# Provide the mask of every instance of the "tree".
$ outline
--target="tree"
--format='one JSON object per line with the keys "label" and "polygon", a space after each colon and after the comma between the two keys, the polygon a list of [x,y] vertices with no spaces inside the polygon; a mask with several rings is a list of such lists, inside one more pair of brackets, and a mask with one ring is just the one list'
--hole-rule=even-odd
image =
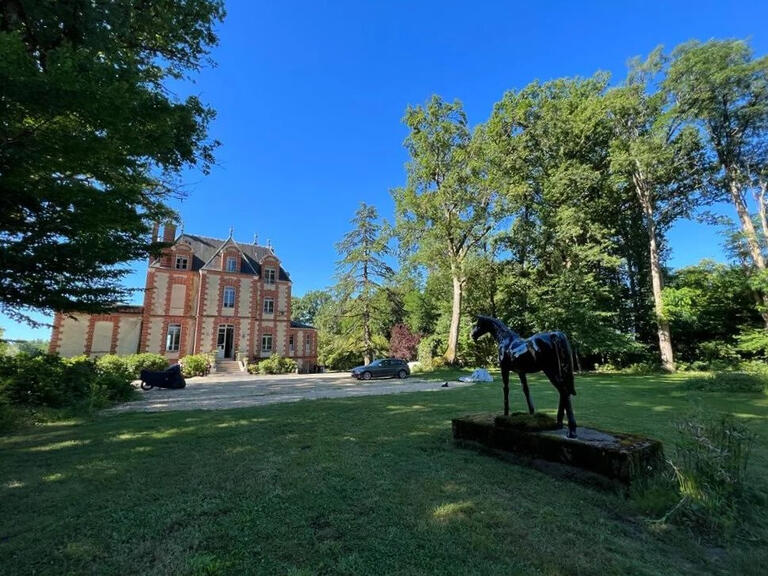
{"label": "tree", "polygon": [[434,95],[425,106],[408,107],[403,121],[411,131],[404,144],[410,155],[406,186],[393,191],[397,217],[397,234],[402,246],[413,255],[415,261],[430,268],[441,268],[449,271],[452,283],[452,300],[451,317],[445,358],[448,363],[456,363],[462,302],[467,279],[465,265],[470,254],[477,249],[497,224],[501,210],[499,196],[485,170],[485,140],[481,130],[472,138],[461,103],[457,101],[449,103]]}
{"label": "tree", "polygon": [[356,341],[360,343],[365,364],[371,363],[374,352],[374,345],[372,331],[372,324],[374,317],[386,312],[377,300],[377,293],[385,281],[392,277],[394,273],[392,269],[383,259],[390,254],[387,236],[378,220],[376,208],[362,203],[351,222],[353,227],[337,245],[337,251],[341,258],[337,263],[337,288],[341,314],[351,322],[347,333],[353,333]]}
{"label": "tree", "polygon": [[332,296],[327,290],[315,290],[307,292],[303,297],[296,297],[292,298],[291,310],[292,314],[292,319],[302,323],[315,326],[316,318],[321,309],[327,305],[332,301]]}
{"label": "tree", "polygon": [[213,27],[225,16],[222,0],[90,2],[83,1],[33,2],[6,0],[0,8],[0,272],[0,309],[14,317],[28,320],[25,310],[98,312],[128,295],[119,280],[129,271],[123,264],[157,251],[160,246],[150,235],[152,223],[174,217],[166,202],[176,190],[175,179],[183,169],[196,166],[208,171],[215,145],[207,136],[207,126],[215,113],[196,97],[177,99],[163,85],[167,79],[183,79],[209,62],[208,51],[218,41]]}
{"label": "tree", "polygon": [[739,266],[728,266],[705,260],[698,264],[677,270],[672,274],[664,291],[664,301],[676,338],[676,348],[680,357],[689,362],[709,356],[726,354],[735,343],[735,338],[743,328],[753,328],[760,325],[761,319],[754,306],[754,300],[747,281],[748,272]]}
{"label": "tree", "polygon": [[[664,85],[674,99],[676,116],[700,129],[712,161],[718,169],[715,181],[718,200],[728,198],[735,208],[748,253],[758,273],[758,286],[766,283],[766,257],[748,203],[748,192],[762,181],[768,158],[768,56],[755,59],[749,45],[741,41],[729,41],[690,42],[679,47],[672,54],[672,60]],[[765,286],[760,286],[761,314],[768,328],[768,293]],[[764,205],[758,191],[760,215],[764,214]]]}
{"label": "tree", "polygon": [[674,371],[675,367],[669,321],[664,311],[662,295],[663,281],[660,248],[664,233],[675,220],[690,215],[696,204],[695,192],[701,188],[702,161],[697,133],[691,126],[682,128],[667,113],[667,93],[662,91],[652,92],[651,82],[662,72],[664,61],[661,49],[656,49],[646,61],[634,60],[625,86],[612,90],[607,97],[614,130],[610,153],[611,168],[619,187],[626,188],[636,199],[642,211],[647,237],[651,282],[660,354],[664,369]]}
{"label": "tree", "polygon": [[496,240],[506,256],[499,277],[499,311],[509,325],[522,332],[538,330],[561,329],[569,334],[579,355],[601,352],[617,352],[629,346],[629,337],[617,331],[621,260],[616,244],[618,194],[609,177],[609,147],[612,134],[605,101],[608,76],[599,74],[587,79],[560,79],[544,83],[533,83],[519,91],[508,91],[495,107],[487,126],[487,133],[498,151],[494,170],[499,172],[513,219],[510,228],[499,234]]}
{"label": "tree", "polygon": [[418,347],[421,338],[419,334],[414,333],[404,324],[397,324],[392,327],[390,341],[390,354],[394,357],[409,361],[415,359],[417,355]]}

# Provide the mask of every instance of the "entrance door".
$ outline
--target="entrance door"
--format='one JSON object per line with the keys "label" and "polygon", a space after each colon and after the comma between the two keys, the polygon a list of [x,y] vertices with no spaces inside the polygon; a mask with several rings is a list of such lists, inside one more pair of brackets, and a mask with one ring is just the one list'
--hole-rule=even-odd
{"label": "entrance door", "polygon": [[218,329],[217,348],[223,356],[225,358],[233,358],[234,326],[229,324],[221,324]]}

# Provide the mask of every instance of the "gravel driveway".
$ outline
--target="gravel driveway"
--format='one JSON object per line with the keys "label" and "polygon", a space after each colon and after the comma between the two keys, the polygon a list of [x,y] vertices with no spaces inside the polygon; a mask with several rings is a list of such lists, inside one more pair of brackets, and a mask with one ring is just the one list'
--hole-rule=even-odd
{"label": "gravel driveway", "polygon": [[373,380],[364,382],[352,378],[346,373],[326,373],[322,374],[296,374],[268,376],[244,374],[217,374],[186,379],[187,387],[182,390],[153,389],[148,391],[141,391],[141,399],[112,407],[109,412],[122,412],[139,411],[150,412],[207,409],[214,410],[325,398],[337,398],[370,395],[383,395],[419,391],[446,391],[453,388],[469,386],[473,383],[450,382],[447,388],[442,387],[443,382],[419,380],[413,377],[404,380],[392,379]]}

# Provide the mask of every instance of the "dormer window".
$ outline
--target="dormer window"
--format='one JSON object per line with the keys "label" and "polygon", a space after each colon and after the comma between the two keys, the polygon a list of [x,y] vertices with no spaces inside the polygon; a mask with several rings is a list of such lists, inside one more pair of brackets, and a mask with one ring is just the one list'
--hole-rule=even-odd
{"label": "dormer window", "polygon": [[274,285],[275,283],[275,276],[276,278],[275,269],[273,268],[266,268],[265,271],[265,275],[264,280],[266,284]]}
{"label": "dormer window", "polygon": [[226,260],[226,271],[229,272],[236,272],[237,270],[237,263],[236,258],[232,257],[228,257]]}
{"label": "dormer window", "polygon": [[175,269],[184,270],[188,269],[188,259],[185,257],[181,256],[177,256],[175,260]]}

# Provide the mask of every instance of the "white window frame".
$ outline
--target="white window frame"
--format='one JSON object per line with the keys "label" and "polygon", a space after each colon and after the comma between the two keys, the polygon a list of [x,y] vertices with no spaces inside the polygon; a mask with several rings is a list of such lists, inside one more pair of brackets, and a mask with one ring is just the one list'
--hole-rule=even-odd
{"label": "white window frame", "polygon": [[266,268],[265,271],[265,279],[264,277],[265,284],[272,285],[276,284],[276,272],[274,268]]}
{"label": "white window frame", "polygon": [[226,271],[229,272],[237,272],[237,259],[234,257],[227,257],[226,262]]}
{"label": "white window frame", "polygon": [[[175,261],[175,269],[181,270],[185,270],[188,269],[188,258],[184,256],[176,256]],[[181,263],[184,265],[180,266],[180,264]]]}
{"label": "white window frame", "polygon": [[168,326],[166,338],[166,351],[171,352],[179,352],[180,346],[181,324],[173,323],[175,324],[169,324]]}
{"label": "white window frame", "polygon": [[272,298],[265,298],[264,300],[263,309],[263,313],[266,314],[274,314],[274,299]]}
{"label": "white window frame", "polygon": [[271,333],[263,334],[262,333],[261,350],[263,352],[272,352],[273,348],[273,337]]}
{"label": "white window frame", "polygon": [[289,350],[291,354],[294,354],[295,350],[295,345],[294,336],[292,335],[290,336],[289,337]]}
{"label": "white window frame", "polygon": [[[225,286],[223,291],[223,295],[222,308],[233,309],[235,306],[236,292],[235,288],[231,286]],[[231,294],[231,300],[227,297]]]}
{"label": "white window frame", "polygon": [[309,335],[305,335],[305,356],[310,356],[311,354],[311,336]]}

